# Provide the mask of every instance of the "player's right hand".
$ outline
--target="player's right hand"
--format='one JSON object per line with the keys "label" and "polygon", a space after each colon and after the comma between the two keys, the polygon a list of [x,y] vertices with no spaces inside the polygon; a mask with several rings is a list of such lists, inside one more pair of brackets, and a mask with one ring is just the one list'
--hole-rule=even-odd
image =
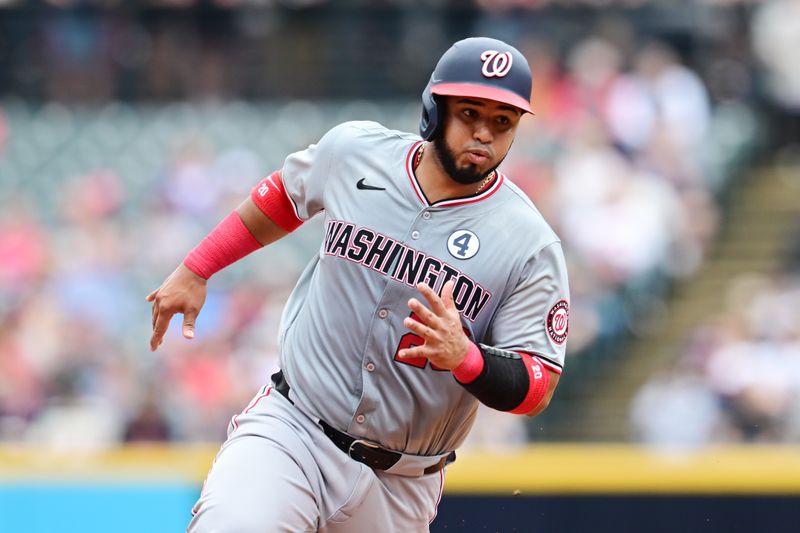
{"label": "player's right hand", "polygon": [[185,338],[192,339],[194,335],[195,321],[206,299],[207,287],[207,281],[190,270],[181,263],[175,271],[155,290],[146,297],[146,301],[153,303],[152,314],[152,326],[153,330],[150,342],[151,351],[155,351],[162,342],[172,317],[177,313],[181,313],[184,317],[182,331]]}

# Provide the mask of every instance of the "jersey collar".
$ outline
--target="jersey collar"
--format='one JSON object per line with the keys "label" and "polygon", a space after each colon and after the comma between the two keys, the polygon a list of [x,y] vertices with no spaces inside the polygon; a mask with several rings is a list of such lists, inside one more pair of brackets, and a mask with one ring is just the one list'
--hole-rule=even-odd
{"label": "jersey collar", "polygon": [[500,188],[505,177],[499,170],[494,180],[484,189],[478,193],[469,196],[445,199],[431,204],[425,195],[415,175],[413,162],[417,153],[424,141],[417,141],[410,149],[406,158],[406,169],[412,188],[420,202],[426,207],[452,207],[479,202],[488,198],[496,193]]}

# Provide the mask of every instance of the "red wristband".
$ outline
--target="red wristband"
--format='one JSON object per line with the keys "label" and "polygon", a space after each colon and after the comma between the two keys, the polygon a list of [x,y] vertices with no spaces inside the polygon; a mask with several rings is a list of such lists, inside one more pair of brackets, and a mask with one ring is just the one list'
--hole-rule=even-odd
{"label": "red wristband", "polygon": [[262,247],[262,246],[245,226],[237,212],[234,211],[224,219],[194,248],[187,255],[183,262],[186,267],[202,278],[207,279],[220,270]]}
{"label": "red wristband", "polygon": [[484,361],[482,353],[475,343],[470,342],[467,354],[464,360],[457,367],[452,370],[452,373],[459,383],[466,384],[472,382],[480,375],[484,367]]}

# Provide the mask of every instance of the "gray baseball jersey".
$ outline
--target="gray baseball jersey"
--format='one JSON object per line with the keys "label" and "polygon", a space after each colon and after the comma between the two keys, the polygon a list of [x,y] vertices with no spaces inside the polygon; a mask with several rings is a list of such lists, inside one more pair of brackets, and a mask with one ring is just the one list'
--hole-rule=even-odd
{"label": "gray baseball jersey", "polygon": [[[368,122],[349,122],[332,129],[317,144],[287,157],[281,173],[281,217],[289,217],[289,227],[324,211],[325,233],[318,253],[304,271],[285,308],[280,335],[281,367],[291,388],[288,399],[266,385],[230,424],[228,436],[207,478],[188,530],[193,533],[220,531],[316,531],[320,533],[426,532],[435,515],[444,482],[444,469],[427,473],[427,468],[459,446],[471,428],[478,402],[445,370],[434,368],[427,359],[397,360],[397,351],[423,341],[403,325],[409,298],[420,295],[414,285],[423,281],[438,291],[447,280],[455,280],[454,297],[465,329],[474,341],[536,355],[552,370],[561,371],[568,326],[568,294],[566,270],[559,240],[524,194],[501,174],[477,195],[429,204],[415,177],[412,163],[421,139]],[[353,435],[405,454],[388,470],[373,469],[349,457],[323,433],[319,420]],[[272,178],[257,189],[262,196],[280,189]]]}
{"label": "gray baseball jersey", "polygon": [[324,212],[325,233],[318,253],[304,271],[284,310],[280,335],[281,365],[299,408],[352,435],[374,441],[387,448],[417,455],[434,455],[456,449],[470,430],[478,403],[447,371],[435,368],[426,360],[397,360],[397,350],[422,342],[403,325],[409,298],[419,296],[415,283],[425,282],[438,292],[448,279],[455,280],[454,296],[465,329],[475,342],[536,355],[557,373],[563,366],[568,323],[568,287],[565,263],[559,240],[527,197],[502,174],[477,195],[429,203],[414,175],[412,160],[422,141],[415,135],[389,130],[374,122],[348,122],[331,129],[317,144],[287,157],[281,173],[282,183],[300,221]]}

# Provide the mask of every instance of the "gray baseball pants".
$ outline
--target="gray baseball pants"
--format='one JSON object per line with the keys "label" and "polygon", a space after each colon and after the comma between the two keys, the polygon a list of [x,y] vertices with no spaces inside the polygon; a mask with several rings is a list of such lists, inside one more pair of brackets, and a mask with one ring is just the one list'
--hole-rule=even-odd
{"label": "gray baseball pants", "polygon": [[232,419],[226,440],[216,457],[205,482],[200,498],[192,510],[193,515],[187,533],[292,533],[309,532],[332,533],[399,533],[428,532],[430,522],[434,519],[443,488],[444,470],[416,477],[402,476],[372,469],[346,455],[323,432],[317,422],[293,405],[270,385],[262,388],[243,412]]}

